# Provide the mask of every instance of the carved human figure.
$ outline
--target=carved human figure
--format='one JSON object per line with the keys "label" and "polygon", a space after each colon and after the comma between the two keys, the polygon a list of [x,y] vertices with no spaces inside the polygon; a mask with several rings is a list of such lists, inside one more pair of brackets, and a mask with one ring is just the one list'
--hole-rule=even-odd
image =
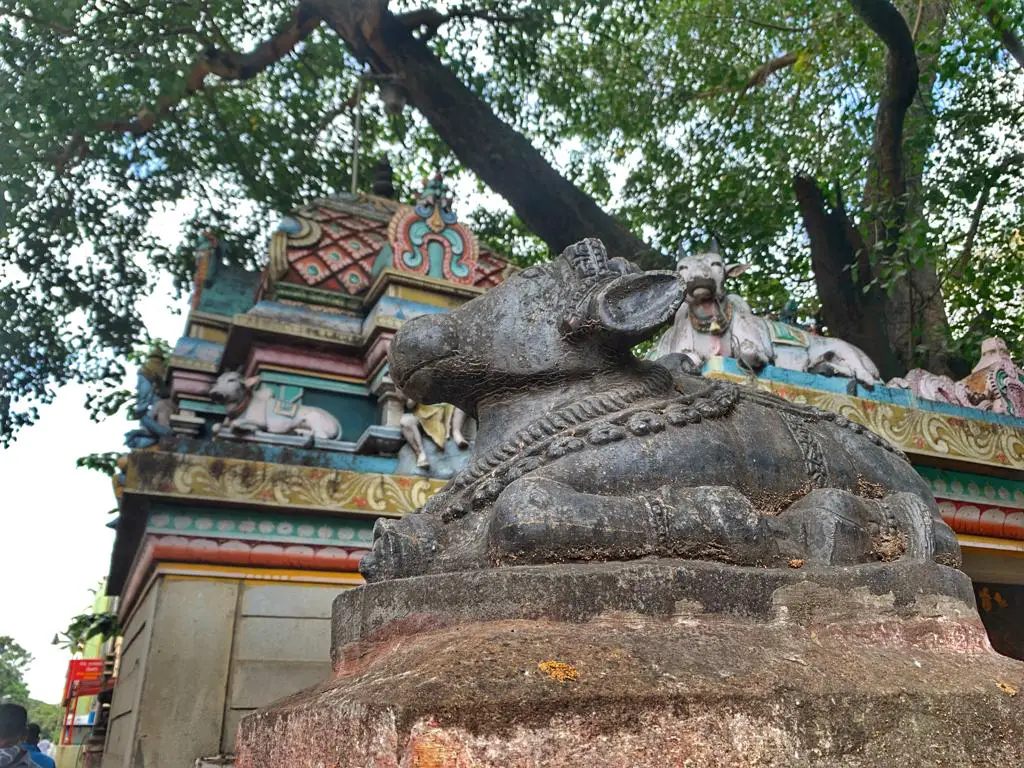
{"label": "carved human figure", "polygon": [[450,437],[460,449],[466,449],[469,444],[463,433],[467,416],[462,410],[446,404],[432,405],[423,405],[406,398],[406,412],[401,416],[400,423],[401,433],[415,453],[417,466],[424,470],[430,468],[430,463],[423,440],[423,433],[435,444],[440,451],[444,451],[447,441]]}
{"label": "carved human figure", "polygon": [[793,370],[849,377],[869,386],[880,383],[878,369],[863,351],[843,340],[815,335],[795,326],[757,316],[740,296],[724,291],[726,277],[736,277],[748,269],[748,264],[725,264],[717,245],[714,241],[707,252],[689,255],[679,249],[676,268],[684,299],[669,330],[663,335],[652,354],[653,358],[676,353],[686,354],[698,367],[709,357],[720,355],[735,357],[751,370],[758,371],[769,364]]}
{"label": "carved human figure", "polygon": [[166,360],[164,355],[159,349],[153,349],[149,354],[146,361],[137,371],[136,399],[132,407],[133,416],[140,421],[140,428],[126,433],[125,442],[128,447],[135,449],[148,447],[155,444],[161,436],[171,434],[170,418],[174,410],[174,403],[168,396],[164,379],[166,372]]}
{"label": "carved human figure", "polygon": [[913,369],[903,377],[891,379],[886,386],[910,390],[920,398],[1009,415],[1024,417],[1024,372],[1013,362],[1003,338],[989,337],[982,342],[981,357],[970,374],[959,381],[921,369]]}
{"label": "carved human figure", "polygon": [[419,402],[448,402],[478,417],[473,460],[419,510],[399,520],[378,520],[373,548],[359,566],[368,581],[511,565],[665,557],[710,559],[738,565],[783,566],[793,558],[824,567],[902,558],[957,564],[960,554],[954,534],[941,519],[929,488],[903,455],[872,433],[840,416],[788,403],[760,391],[684,374],[678,354],[655,363],[636,360],[630,350],[670,321],[683,299],[674,272],[641,272],[625,260],[609,258],[600,240],[587,240],[572,246],[550,264],[532,266],[452,312],[418,317],[402,325],[389,348],[390,372],[398,388]]}
{"label": "carved human figure", "polygon": [[217,429],[218,433],[228,430],[238,433],[250,433],[259,430],[275,434],[292,434],[308,437],[307,445],[313,446],[315,439],[335,440],[341,437],[341,425],[333,415],[321,408],[284,402],[274,396],[271,388],[260,384],[259,376],[244,378],[240,372],[230,370],[220,375],[209,391],[211,399],[226,406],[227,416],[224,421]]}

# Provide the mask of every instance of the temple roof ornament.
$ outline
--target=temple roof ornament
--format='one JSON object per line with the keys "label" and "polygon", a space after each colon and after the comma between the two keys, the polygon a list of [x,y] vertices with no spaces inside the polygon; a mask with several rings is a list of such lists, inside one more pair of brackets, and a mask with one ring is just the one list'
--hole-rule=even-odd
{"label": "temple roof ornament", "polygon": [[282,220],[272,240],[268,275],[272,280],[354,296],[365,293],[377,275],[386,269],[412,273],[458,284],[489,288],[501,282],[510,270],[510,265],[487,248],[480,247],[470,229],[459,222],[453,209],[454,195],[439,173],[425,180],[414,205],[404,205],[386,197],[366,194],[343,194],[315,201],[294,211]]}
{"label": "temple roof ornament", "polygon": [[393,217],[388,226],[388,246],[383,249],[374,264],[374,275],[387,268],[416,273],[470,286],[477,281],[478,244],[475,237],[466,226],[458,222],[453,207],[454,198],[451,189],[444,184],[440,173],[430,179],[424,179],[423,188],[414,207],[406,207]]}

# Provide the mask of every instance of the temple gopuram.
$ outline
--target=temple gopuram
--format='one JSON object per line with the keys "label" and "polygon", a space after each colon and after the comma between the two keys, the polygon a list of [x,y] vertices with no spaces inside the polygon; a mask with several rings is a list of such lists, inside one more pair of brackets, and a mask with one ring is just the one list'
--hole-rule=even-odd
{"label": "temple gopuram", "polygon": [[232,752],[238,721],[252,711],[328,677],[331,602],[339,590],[363,583],[357,569],[378,517],[403,515],[419,506],[463,464],[471,452],[473,425],[452,408],[408,403],[389,378],[386,357],[389,341],[405,319],[455,307],[500,283],[512,270],[508,262],[482,245],[452,211],[452,196],[438,177],[428,181],[413,206],[394,201],[388,167],[380,166],[372,194],[342,195],[315,201],[289,213],[272,236],[264,269],[259,273],[223,263],[218,239],[209,234],[198,245],[197,274],[184,334],[166,359],[155,353],[140,371],[136,412],[141,427],[130,434],[117,489],[120,505],[107,591],[117,597],[124,634],[117,683],[109,711],[103,767],[193,765],[197,759]]}
{"label": "temple gopuram", "polygon": [[[425,503],[472,454],[474,424],[456,408],[411,403],[389,378],[387,346],[402,323],[422,314],[448,311],[499,284],[515,270],[505,259],[484,247],[458,219],[441,178],[429,179],[412,205],[395,201],[387,167],[378,167],[373,194],[344,194],[312,202],[286,215],[272,236],[262,272],[225,264],[220,243],[212,233],[199,242],[196,279],[184,334],[167,357],[154,354],[139,373],[137,407],[140,428],[131,433],[117,486],[120,507],[107,591],[116,597],[124,633],[106,731],[102,767],[230,765],[239,721],[259,708],[331,677],[331,603],[339,591],[363,584],[357,564],[370,547],[377,518],[402,516]],[[767,366],[754,377],[733,358],[712,355],[704,365],[704,376],[727,379],[830,411],[877,433],[905,452],[930,485],[946,520],[957,534],[992,646],[1004,654],[1024,660],[1024,417],[935,401],[903,387],[853,385],[849,379]]]}

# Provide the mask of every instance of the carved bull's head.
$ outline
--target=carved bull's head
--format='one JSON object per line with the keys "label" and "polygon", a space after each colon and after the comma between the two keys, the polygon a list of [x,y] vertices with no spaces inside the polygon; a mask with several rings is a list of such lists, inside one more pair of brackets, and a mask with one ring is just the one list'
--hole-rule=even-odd
{"label": "carved bull's head", "polygon": [[219,376],[209,391],[209,396],[214,402],[229,405],[240,403],[246,397],[246,392],[252,388],[259,379],[256,377],[244,378],[240,371],[226,371]]}
{"label": "carved bull's head", "polygon": [[632,345],[650,337],[672,317],[682,300],[677,279],[673,272],[641,272],[626,260],[609,257],[598,239],[588,239],[572,245],[550,263],[530,267],[452,313],[418,317],[402,326],[388,351],[392,377],[404,393],[422,403],[450,402],[473,414],[480,399],[531,386],[584,377],[630,363]]}
{"label": "carved bull's head", "polygon": [[727,277],[737,277],[749,268],[750,264],[732,264],[726,265],[722,257],[717,241],[713,240],[707,251],[688,255],[680,248],[677,254],[676,270],[683,290],[685,301],[692,306],[713,301],[720,301],[725,298],[724,282]]}

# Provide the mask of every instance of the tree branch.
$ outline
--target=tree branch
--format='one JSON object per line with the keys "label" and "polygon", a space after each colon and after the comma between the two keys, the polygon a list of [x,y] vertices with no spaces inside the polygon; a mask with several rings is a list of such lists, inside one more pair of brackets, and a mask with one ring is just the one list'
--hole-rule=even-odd
{"label": "tree branch", "polygon": [[354,92],[353,94],[339,105],[326,111],[318,122],[315,133],[316,141],[319,142],[321,136],[334,122],[337,118],[353,109],[356,105],[356,96]]}
{"label": "tree branch", "polygon": [[479,19],[494,23],[505,23],[510,24],[519,23],[525,20],[525,16],[514,14],[497,13],[486,9],[471,9],[463,8],[444,13],[432,8],[426,8],[394,15],[397,21],[411,31],[426,27],[422,40],[426,40],[434,36],[442,25],[452,20],[459,19]]}
{"label": "tree branch", "polygon": [[1024,66],[1024,44],[1011,28],[1006,19],[998,9],[994,0],[976,0],[976,5],[985,16],[995,31],[999,34],[1001,43],[1022,68]]}
{"label": "tree branch", "polygon": [[754,88],[759,87],[765,83],[770,76],[783,69],[793,65],[799,60],[799,54],[795,52],[790,52],[766,62],[755,69],[742,89],[743,94]]}
{"label": "tree branch", "polygon": [[[779,71],[795,64],[799,58],[799,53],[791,52],[772,59],[759,66],[753,71],[748,79],[740,89],[734,109],[738,108],[738,99],[754,88],[762,86],[770,76]],[[693,94],[692,99],[706,99],[716,97],[735,90],[731,85],[719,85]]]}
{"label": "tree branch", "polygon": [[765,29],[773,30],[788,33],[805,33],[811,31],[811,26],[807,25],[800,27],[765,21],[740,15],[734,16],[726,16],[715,14],[693,12],[686,14],[688,16],[702,18],[719,22],[723,21],[733,24],[737,22]]}
{"label": "tree branch", "polygon": [[918,0],[918,3],[915,20],[911,32],[912,39],[916,42],[922,19],[924,6],[924,0]]}
{"label": "tree branch", "polygon": [[387,10],[383,0],[305,0],[324,18],[325,22],[343,38],[355,57],[372,68],[373,72],[398,78],[409,94],[409,104],[420,112],[461,163],[494,191],[506,199],[524,224],[556,253],[586,236],[602,238],[610,253],[636,262],[647,268],[663,268],[668,261],[598,206],[594,199],[559,174],[529,140],[497,116],[487,103],[460,81],[412,31]]}
{"label": "tree branch", "polygon": [[963,277],[963,268],[970,262],[976,238],[980,225],[984,208],[987,204],[991,189],[987,183],[982,190],[974,207],[964,243],[963,249],[956,262],[942,279],[943,284],[951,275],[960,281]]}
{"label": "tree branch", "polygon": [[[202,89],[211,74],[224,80],[241,81],[253,78],[287,55],[319,25],[320,18],[307,12],[299,5],[290,17],[271,37],[244,53],[209,46],[197,59],[185,75],[175,93],[161,96],[153,107],[144,107],[135,117],[103,121],[93,127],[93,132],[125,133],[134,136],[143,136],[175,109],[180,102]],[[58,174],[62,173],[69,164],[83,156],[88,150],[88,137],[84,134],[76,134],[56,157],[55,166]]]}
{"label": "tree branch", "polygon": [[987,174],[981,191],[972,211],[968,229],[965,235],[963,248],[956,261],[941,278],[940,285],[944,285],[950,277],[956,280],[963,280],[963,269],[970,263],[975,243],[980,226],[983,212],[988,203],[992,189],[998,184],[1002,177],[1015,166],[1024,163],[1024,152],[1009,155]]}
{"label": "tree branch", "polygon": [[902,14],[887,0],[847,0],[866,24],[887,47],[885,78],[877,111],[874,146],[880,180],[892,201],[899,201],[906,190],[906,182],[903,175],[902,142],[905,118],[918,89],[919,71],[913,36]]}
{"label": "tree branch", "polygon": [[6,10],[3,15],[22,21],[28,24],[46,27],[63,36],[71,36],[75,33],[72,28],[53,20],[47,20],[38,18],[32,15],[14,10]]}

